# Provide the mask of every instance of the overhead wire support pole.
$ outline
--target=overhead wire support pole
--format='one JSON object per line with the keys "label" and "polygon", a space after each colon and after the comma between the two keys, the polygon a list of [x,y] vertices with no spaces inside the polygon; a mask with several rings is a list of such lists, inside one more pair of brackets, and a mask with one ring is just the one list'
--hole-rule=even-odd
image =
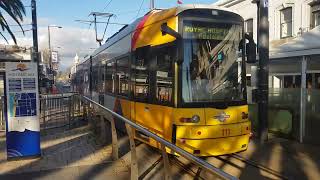
{"label": "overhead wire support pole", "polygon": [[269,58],[269,29],[268,12],[268,8],[269,4],[268,0],[260,0],[259,7],[259,12],[258,16],[259,20],[258,29],[259,35],[258,33],[259,45],[258,49],[259,57],[259,63],[258,84],[259,100],[258,105],[259,133],[260,143],[265,143],[268,139],[268,90],[269,86],[268,82],[269,72],[268,64]]}
{"label": "overhead wire support pole", "polygon": [[38,30],[37,19],[37,15],[36,0],[31,0],[31,8],[32,20],[32,24],[33,40],[32,58],[32,61],[37,63],[37,68],[38,84],[38,88],[39,94],[41,93],[40,88],[41,90],[41,84],[42,80],[41,75],[42,74],[40,71],[40,61],[38,49]]}
{"label": "overhead wire support pole", "polygon": [[[97,16],[103,17],[107,17],[108,19],[107,25],[110,23],[108,23],[111,17],[115,15],[111,13],[109,13],[93,12],[88,15],[91,16],[91,15],[94,16],[94,26],[95,30],[96,40],[99,44],[101,47],[103,39],[104,38],[100,39],[98,38],[97,25]],[[106,32],[106,29],[105,30]]]}
{"label": "overhead wire support pole", "polygon": [[39,66],[39,62],[38,47],[38,40],[37,19],[36,5],[36,1],[35,0],[31,0],[32,19],[32,23],[33,39],[33,61],[38,63],[38,67]]}
{"label": "overhead wire support pole", "polygon": [[150,0],[150,10],[156,9],[155,8],[154,0]]}
{"label": "overhead wire support pole", "polygon": [[102,43],[101,45],[101,41],[98,40],[97,29],[97,21],[96,14],[93,14],[94,18],[94,26],[95,30],[96,40],[99,44],[101,47]]}

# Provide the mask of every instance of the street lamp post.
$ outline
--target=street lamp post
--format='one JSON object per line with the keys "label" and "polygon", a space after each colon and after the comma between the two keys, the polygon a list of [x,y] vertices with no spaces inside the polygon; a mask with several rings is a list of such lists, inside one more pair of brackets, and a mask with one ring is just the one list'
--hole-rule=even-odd
{"label": "street lamp post", "polygon": [[48,28],[48,40],[49,56],[49,60],[50,74],[52,74],[52,79],[50,84],[51,88],[51,91],[54,83],[54,77],[52,63],[52,54],[51,43],[50,28],[57,28],[61,29],[63,27],[54,25],[49,25]]}

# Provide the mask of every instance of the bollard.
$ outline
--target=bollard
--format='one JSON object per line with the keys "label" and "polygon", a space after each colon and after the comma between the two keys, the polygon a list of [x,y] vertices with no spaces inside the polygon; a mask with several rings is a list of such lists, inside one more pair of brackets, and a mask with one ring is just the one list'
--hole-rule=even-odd
{"label": "bollard", "polygon": [[100,114],[100,137],[102,144],[105,144],[106,142],[106,128],[105,119],[102,112]]}
{"label": "bollard", "polygon": [[127,124],[124,125],[126,125],[126,129],[129,137],[130,146],[131,154],[131,180],[138,180],[139,175],[138,172],[138,166],[137,159],[136,148],[134,140],[134,138],[131,126]]}
{"label": "bollard", "polygon": [[162,155],[164,166],[164,179],[167,180],[171,180],[171,176],[170,165],[168,155],[166,152],[166,148],[162,143],[161,145]]}
{"label": "bollard", "polygon": [[68,104],[68,111],[69,109],[68,113],[69,111],[68,115],[69,125],[69,130],[71,127],[71,118],[72,114],[71,109],[71,102],[72,104],[71,100],[72,102],[71,97],[69,97]]}
{"label": "bollard", "polygon": [[119,156],[118,153],[119,149],[118,142],[117,133],[115,125],[115,122],[113,118],[110,119],[111,124],[111,128],[112,142],[112,152],[113,160],[118,160]]}

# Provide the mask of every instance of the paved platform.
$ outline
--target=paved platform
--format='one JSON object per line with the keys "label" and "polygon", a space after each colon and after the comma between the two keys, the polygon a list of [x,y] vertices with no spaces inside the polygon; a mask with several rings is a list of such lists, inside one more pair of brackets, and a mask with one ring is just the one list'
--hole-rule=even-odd
{"label": "paved platform", "polygon": [[[0,179],[4,178],[9,179],[58,179],[56,178],[65,179],[87,179],[94,174],[105,178],[106,176],[115,178],[126,177],[130,175],[128,166],[126,165],[124,160],[120,159],[118,161],[114,162],[111,157],[112,147],[108,144],[101,145],[93,133],[89,131],[87,127],[81,127],[68,131],[54,130],[50,133],[41,137],[42,158],[6,161],[5,140],[4,132],[1,132],[0,139]],[[120,154],[125,154],[125,147],[120,147]],[[123,138],[119,140],[125,142],[127,138]]]}
{"label": "paved platform", "polygon": [[[98,137],[91,132],[86,125],[75,129],[69,130],[58,129],[51,132],[49,131],[41,137],[42,158],[14,161],[7,161],[5,151],[5,134],[0,131],[0,179],[52,179],[56,180],[73,179],[130,179],[130,155],[127,136],[119,136],[120,146],[120,159],[114,162],[111,157],[111,138],[106,141],[106,144],[101,144]],[[307,145],[279,138],[271,138],[267,144],[261,145],[254,140],[250,144],[248,151],[238,153],[242,156],[283,175],[289,179],[309,179],[316,180],[320,179],[320,146]],[[229,173],[241,179],[282,179],[280,177],[257,168],[229,156],[214,157],[206,158],[207,161]],[[159,151],[144,144],[137,145],[137,151],[139,167],[139,175],[140,179],[163,179],[163,166]],[[180,157],[170,159],[173,179],[193,179],[197,175],[198,168]],[[216,177],[201,171],[198,174],[198,179],[216,179]]]}
{"label": "paved platform", "polygon": [[[217,159],[212,157],[207,159],[207,161],[227,172],[241,179],[284,179],[282,178],[293,180],[320,180],[320,145],[301,144],[297,142],[285,139],[275,137],[271,137],[266,144],[262,145],[257,140],[253,139],[250,143],[248,150],[237,154],[242,158],[239,158],[232,156],[221,156]],[[267,171],[254,166],[252,165],[257,165],[262,166],[262,168],[267,168]],[[246,160],[247,162],[241,161]],[[248,164],[248,162],[253,164]]]}

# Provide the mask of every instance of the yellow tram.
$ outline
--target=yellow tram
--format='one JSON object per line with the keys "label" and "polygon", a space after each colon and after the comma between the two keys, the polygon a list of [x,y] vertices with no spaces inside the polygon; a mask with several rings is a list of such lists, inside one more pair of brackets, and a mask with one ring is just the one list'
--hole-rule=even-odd
{"label": "yellow tram", "polygon": [[[111,37],[84,62],[78,66],[77,72],[72,81],[74,90],[76,90],[109,108],[191,153],[198,156],[212,156],[232,153],[247,150],[251,129],[251,124],[248,118],[248,107],[246,97],[245,68],[245,53],[244,46],[243,18],[237,14],[221,8],[199,5],[183,5],[178,7],[162,10],[153,10],[131,24],[124,27],[117,33]],[[159,147],[158,143],[141,132],[135,131],[135,138],[155,147]],[[116,122],[117,128],[124,128],[123,124]]]}

